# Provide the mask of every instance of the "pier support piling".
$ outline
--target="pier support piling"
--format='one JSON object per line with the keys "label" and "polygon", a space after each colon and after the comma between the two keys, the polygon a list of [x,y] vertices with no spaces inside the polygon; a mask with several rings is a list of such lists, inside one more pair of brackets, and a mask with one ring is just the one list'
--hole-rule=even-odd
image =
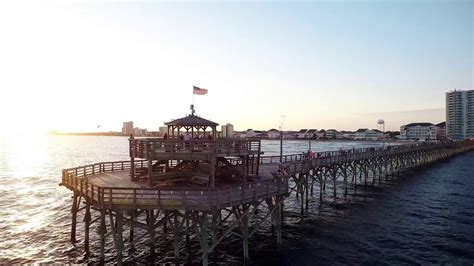
{"label": "pier support piling", "polygon": [[203,266],[207,266],[208,264],[208,238],[207,229],[208,225],[207,214],[203,212],[201,219],[200,226],[200,230],[198,233],[201,246],[202,254],[202,264]]}
{"label": "pier support piling", "polygon": [[101,263],[103,263],[105,259],[105,253],[104,255],[105,247],[105,234],[107,233],[106,228],[106,222],[105,220],[106,216],[105,209],[101,209],[100,212],[100,225],[98,233],[99,233],[100,239],[100,259]]}
{"label": "pier support piling", "polygon": [[243,251],[244,261],[244,265],[248,265],[249,259],[249,244],[248,240],[249,236],[248,219],[248,210],[249,206],[243,206],[242,215],[243,215],[242,220],[242,235]]}
{"label": "pier support piling", "polygon": [[90,207],[90,202],[86,200],[86,204],[84,220],[85,225],[84,232],[85,236],[84,241],[84,247],[86,255],[89,255],[90,252],[89,247],[89,235],[91,218]]}
{"label": "pier support piling", "polygon": [[79,206],[78,197],[78,193],[74,192],[73,197],[73,201],[71,209],[72,216],[71,225],[71,230],[70,240],[73,245],[76,241],[76,232],[77,218],[78,204]]}
{"label": "pier support piling", "polygon": [[121,210],[116,210],[116,217],[117,227],[116,234],[117,242],[116,240],[117,258],[117,264],[119,265],[123,265],[123,251],[124,247],[123,240],[123,211]]}
{"label": "pier support piling", "polygon": [[155,219],[154,214],[154,210],[148,210],[147,213],[147,217],[146,222],[147,220],[147,226],[149,237],[150,254],[152,258],[155,254],[155,227],[154,223]]}

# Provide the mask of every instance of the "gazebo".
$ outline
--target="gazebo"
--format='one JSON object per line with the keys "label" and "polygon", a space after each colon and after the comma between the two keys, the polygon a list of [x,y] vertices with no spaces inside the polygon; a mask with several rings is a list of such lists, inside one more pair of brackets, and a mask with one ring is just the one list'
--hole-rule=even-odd
{"label": "gazebo", "polygon": [[179,136],[180,129],[185,129],[186,131],[191,133],[191,137],[193,138],[201,132],[205,133],[207,128],[210,127],[212,131],[212,138],[216,140],[217,133],[216,128],[219,124],[209,120],[205,119],[193,114],[177,119],[165,123],[168,128],[168,135],[171,139]]}
{"label": "gazebo", "polygon": [[[167,127],[167,138],[140,138],[136,139],[131,136],[129,145],[131,166],[130,170],[131,182],[137,181],[137,178],[148,178],[148,187],[153,187],[164,183],[168,184],[179,182],[189,185],[209,186],[213,190],[216,186],[216,176],[219,181],[231,181],[231,183],[240,178],[243,183],[247,183],[248,174],[258,175],[260,160],[260,140],[248,139],[216,139],[218,123],[205,119],[194,114],[190,115],[164,123]],[[213,138],[198,139],[194,138],[204,133]],[[178,138],[181,130],[187,133],[184,139]],[[139,163],[136,170],[135,158],[146,159]],[[210,128],[211,132],[205,132]]]}

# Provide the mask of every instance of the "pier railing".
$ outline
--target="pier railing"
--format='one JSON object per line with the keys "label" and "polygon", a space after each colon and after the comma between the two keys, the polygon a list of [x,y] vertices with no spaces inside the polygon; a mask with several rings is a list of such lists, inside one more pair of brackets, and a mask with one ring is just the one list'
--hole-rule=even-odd
{"label": "pier railing", "polygon": [[364,148],[360,149],[344,150],[325,152],[318,153],[312,157],[302,156],[303,159],[298,161],[292,161],[283,165],[287,173],[291,175],[305,170],[306,169],[310,169],[321,166],[337,163],[374,158],[375,157],[391,155],[407,153],[415,151],[421,151],[438,149],[443,148],[450,148],[458,146],[461,147],[461,143],[453,144],[455,143],[442,143],[440,144],[415,144],[381,147]]}
{"label": "pier railing", "polygon": [[[455,145],[451,143],[449,144],[445,143],[441,144],[423,144],[417,143],[415,144],[395,145],[379,147],[354,148],[348,149],[342,149],[330,151],[313,152],[313,153],[310,157],[306,152],[291,154],[286,154],[282,156],[282,162],[285,163],[298,162],[310,159],[317,158],[323,159],[328,158],[333,158],[339,156],[348,156],[353,159],[355,154],[364,154],[377,152],[381,151],[394,150],[402,148],[413,147],[434,147],[434,145]],[[264,155],[260,157],[260,164],[273,163],[280,163],[280,155],[274,155],[268,156]]]}
{"label": "pier railing", "polygon": [[[122,171],[126,170],[131,169],[131,161],[116,161],[112,162],[103,162],[82,166],[72,168],[64,169],[62,173],[63,180],[65,176],[72,176],[81,178],[90,176],[106,172]],[[142,168],[147,166],[147,160],[135,160],[135,168]]]}
{"label": "pier railing", "polygon": [[63,176],[61,184],[74,191],[83,197],[91,203],[109,207],[119,206],[122,208],[150,208],[173,209],[208,210],[230,206],[237,204],[248,203],[254,202],[260,199],[287,194],[289,189],[287,177],[275,178],[270,180],[256,181],[244,185],[236,186],[231,186],[227,188],[205,189],[188,188],[182,189],[138,187],[132,188],[108,187],[98,186],[88,182],[87,178],[82,177],[79,170],[78,176],[69,174],[63,172]]}

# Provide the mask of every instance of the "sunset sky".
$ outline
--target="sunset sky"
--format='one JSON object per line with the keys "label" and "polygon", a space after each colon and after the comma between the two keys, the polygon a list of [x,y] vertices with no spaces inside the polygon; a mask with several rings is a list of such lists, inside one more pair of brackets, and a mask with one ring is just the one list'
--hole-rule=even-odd
{"label": "sunset sky", "polygon": [[388,130],[399,129],[401,124],[412,122],[443,122],[445,92],[454,89],[470,89],[474,87],[473,60],[474,48],[474,1],[401,1],[354,1],[287,3],[230,2],[223,4],[212,3],[90,2],[27,4],[0,3],[0,91],[1,132],[26,130],[37,131],[55,130],[66,131],[120,131],[123,121],[133,120],[136,126],[156,130],[166,121],[189,114],[193,85],[208,89],[208,95],[194,97],[197,114],[221,124],[232,123],[237,130],[278,128],[282,115],[286,115],[284,129],[317,128],[333,128],[351,130],[363,127],[375,128],[377,119],[384,117]]}

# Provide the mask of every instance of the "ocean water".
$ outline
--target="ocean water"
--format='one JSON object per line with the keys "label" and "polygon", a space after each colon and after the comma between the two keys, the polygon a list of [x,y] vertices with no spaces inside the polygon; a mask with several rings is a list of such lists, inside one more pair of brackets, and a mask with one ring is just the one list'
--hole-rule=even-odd
{"label": "ocean water", "polygon": [[[299,213],[299,206],[293,195],[285,201],[285,222],[283,234],[283,246],[277,251],[276,242],[268,227],[261,227],[250,241],[250,264],[261,265],[373,264],[461,264],[472,265],[474,261],[474,153],[470,152],[427,168],[416,171],[402,178],[384,181],[376,186],[358,187],[356,191],[351,190],[347,198],[332,199],[331,193],[326,193],[324,202],[320,204],[317,193],[310,204],[308,213],[301,217]],[[97,261],[98,245],[93,227],[91,231],[91,257],[84,257],[81,227],[78,227],[78,244],[69,244],[71,192],[59,185],[62,169],[102,161],[128,160],[128,138],[114,137],[57,136],[20,137],[0,138],[0,225],[0,263],[92,263]],[[139,241],[136,252],[124,255],[127,262],[174,262],[173,252],[169,246],[169,239],[160,239],[157,244],[158,257],[152,258],[148,257],[148,247]],[[221,243],[211,262],[219,264],[242,264],[241,241],[231,237]],[[387,145],[375,142],[313,142],[310,147],[315,151],[321,151]],[[309,141],[284,141],[284,154],[305,152],[309,146]],[[279,141],[262,141],[265,155],[279,155]],[[109,238],[105,262],[114,263],[115,255]],[[199,264],[198,256],[192,252],[181,263]]]}

